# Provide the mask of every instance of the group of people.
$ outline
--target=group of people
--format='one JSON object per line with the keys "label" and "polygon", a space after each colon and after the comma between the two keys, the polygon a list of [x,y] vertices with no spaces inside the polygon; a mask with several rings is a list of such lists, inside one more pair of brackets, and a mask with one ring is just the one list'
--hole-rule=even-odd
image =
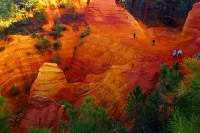
{"label": "group of people", "polygon": [[182,57],[182,53],[183,53],[181,49],[177,50],[174,50],[173,53],[173,59],[180,58]]}
{"label": "group of people", "polygon": [[[183,53],[181,49],[177,50],[174,50],[173,53],[173,59],[180,58],[182,57],[182,53]],[[152,43],[153,47],[155,44],[155,40],[153,38]],[[136,37],[136,33],[133,34],[134,39],[136,39],[137,35]]]}
{"label": "group of people", "polygon": [[[155,40],[153,38],[152,42],[152,46],[156,45],[155,44]],[[134,39],[136,39],[136,33],[133,34]]]}

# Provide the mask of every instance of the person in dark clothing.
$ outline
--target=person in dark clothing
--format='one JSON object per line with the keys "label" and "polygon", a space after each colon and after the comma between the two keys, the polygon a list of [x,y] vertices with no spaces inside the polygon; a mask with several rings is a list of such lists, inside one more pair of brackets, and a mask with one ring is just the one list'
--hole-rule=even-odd
{"label": "person in dark clothing", "polygon": [[155,40],[153,38],[152,43],[153,47],[155,44]]}
{"label": "person in dark clothing", "polygon": [[134,39],[136,39],[136,33],[133,34]]}
{"label": "person in dark clothing", "polygon": [[173,53],[173,59],[176,59],[177,57],[177,50],[174,50]]}

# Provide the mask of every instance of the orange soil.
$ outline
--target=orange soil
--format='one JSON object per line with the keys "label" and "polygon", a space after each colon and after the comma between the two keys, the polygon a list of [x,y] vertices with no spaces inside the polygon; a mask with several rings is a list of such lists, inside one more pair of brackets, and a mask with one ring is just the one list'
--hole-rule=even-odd
{"label": "orange soil", "polygon": [[[67,100],[77,104],[81,103],[85,96],[91,95],[99,105],[101,103],[101,99],[107,101],[105,107],[114,118],[117,117],[124,118],[125,115],[123,107],[126,101],[126,98],[129,92],[135,85],[140,84],[145,90],[151,87],[155,87],[158,69],[162,63],[167,63],[171,65],[177,61],[182,62],[182,59],[176,60],[172,60],[172,50],[181,48],[183,51],[183,57],[191,57],[199,50],[193,46],[193,39],[188,37],[183,36],[179,33],[167,32],[165,28],[146,28],[144,24],[139,24],[124,8],[116,6],[115,0],[108,0],[104,1],[100,0],[93,0],[88,7],[86,4],[86,0],[75,0],[76,4],[77,10],[85,13],[85,19],[91,28],[91,34],[83,39],[84,44],[78,47],[79,40],[79,36],[85,29],[85,24],[82,23],[78,32],[74,32],[71,25],[65,25],[70,30],[62,32],[63,35],[60,39],[62,43],[61,49],[57,51],[51,49],[51,53],[38,54],[34,47],[34,40],[31,36],[13,35],[9,35],[13,40],[8,44],[3,52],[0,52],[0,77],[1,75],[0,85],[3,89],[2,94],[7,97],[13,105],[19,107],[24,105],[25,107],[28,96],[25,95],[24,84],[31,81],[34,73],[38,73],[38,71],[44,62],[52,62],[53,53],[59,53],[61,58],[59,66],[63,70],[68,64],[69,66],[73,58],[73,65],[71,69],[64,72],[67,80],[70,76],[71,82],[76,80],[80,83],[68,83],[65,89],[64,89],[53,97],[57,100]],[[54,16],[57,12],[59,16],[64,12],[57,9],[53,10],[47,7],[48,19],[49,23],[43,26],[45,30],[50,31],[53,24]],[[13,84],[21,88],[22,92],[19,97],[11,98],[6,94]],[[77,95],[73,95],[66,97],[68,90],[67,88],[72,88],[77,91]],[[79,95],[78,89],[89,88],[89,93]],[[78,46],[76,54],[74,58],[73,55],[74,46]],[[155,46],[151,46],[151,40],[153,39],[157,40]],[[133,35],[134,31],[137,35],[137,39],[133,39]],[[4,45],[5,41],[0,41],[0,44]],[[53,41],[47,34],[46,37]],[[28,51],[31,55],[26,55]]]}

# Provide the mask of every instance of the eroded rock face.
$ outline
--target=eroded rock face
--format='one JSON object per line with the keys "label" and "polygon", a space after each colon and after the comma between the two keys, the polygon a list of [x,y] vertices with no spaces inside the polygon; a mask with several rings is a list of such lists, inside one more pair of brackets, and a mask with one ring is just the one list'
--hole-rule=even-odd
{"label": "eroded rock face", "polygon": [[31,95],[35,95],[39,94],[40,95],[44,95],[52,97],[54,95],[61,89],[66,86],[67,83],[66,80],[65,76],[63,72],[57,65],[58,64],[52,63],[44,63],[42,67],[39,70],[39,71],[38,75],[31,88],[31,92],[30,93]]}
{"label": "eroded rock face", "polygon": [[27,133],[29,129],[33,127],[42,128],[47,128],[51,130],[54,130],[58,128],[59,121],[63,115],[64,111],[64,106],[59,105],[58,103],[45,96],[37,95],[34,96],[30,98],[28,106],[20,117],[15,125],[14,132],[17,133]]}
{"label": "eroded rock face", "polygon": [[194,4],[192,9],[189,13],[183,29],[183,33],[187,35],[200,36],[200,24],[199,26],[200,22],[200,2]]}

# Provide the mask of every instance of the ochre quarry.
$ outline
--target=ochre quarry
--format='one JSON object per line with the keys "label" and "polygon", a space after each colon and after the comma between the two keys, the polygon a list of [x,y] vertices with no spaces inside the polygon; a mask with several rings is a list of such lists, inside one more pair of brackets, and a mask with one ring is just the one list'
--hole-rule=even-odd
{"label": "ochre quarry", "polygon": [[[50,52],[46,52],[42,54],[38,53],[34,46],[35,40],[29,35],[25,36],[19,35],[9,35],[9,40],[0,41],[0,47],[6,47],[0,54],[0,77],[1,75],[0,85],[3,89],[1,94],[6,97],[16,111],[21,110],[18,108],[27,106],[29,95],[25,93],[25,85],[31,83],[35,76],[37,77],[31,88],[31,96],[36,95],[47,95],[57,101],[64,100],[74,104],[80,105],[86,96],[91,96],[97,104],[103,106],[113,118],[118,118],[123,119],[126,114],[124,107],[126,103],[126,99],[131,89],[140,84],[146,93],[147,89],[156,87],[159,74],[159,68],[161,64],[166,63],[171,65],[178,61],[181,63],[182,59],[172,60],[172,50],[181,48],[183,51],[183,57],[193,57],[195,53],[199,51],[199,45],[196,45],[195,38],[185,35],[184,36],[179,32],[169,32],[165,27],[153,28],[148,28],[143,24],[135,19],[122,7],[117,5],[114,0],[92,0],[88,6],[86,1],[76,0],[76,4],[77,11],[84,14],[84,22],[79,23],[79,31],[73,31],[73,24],[65,25],[69,30],[62,32],[63,36],[59,38],[62,44],[61,48],[56,51],[51,48]],[[62,16],[63,11],[57,8],[53,10],[47,6],[48,23],[42,27],[49,32],[53,25],[53,21],[55,14]],[[21,92],[19,96],[15,98],[9,97],[9,91],[13,84],[20,88]],[[80,35],[85,29],[88,24],[91,29],[91,34],[83,39],[83,44],[79,45]],[[47,62],[52,63],[53,54],[58,53],[61,58],[59,65],[44,63]],[[43,36],[53,41],[53,39],[47,34]],[[156,44],[152,46],[152,39],[156,39]],[[137,33],[137,38],[133,39],[133,33]],[[70,66],[71,69],[65,70],[65,66]],[[76,52],[73,51],[76,46]]]}

